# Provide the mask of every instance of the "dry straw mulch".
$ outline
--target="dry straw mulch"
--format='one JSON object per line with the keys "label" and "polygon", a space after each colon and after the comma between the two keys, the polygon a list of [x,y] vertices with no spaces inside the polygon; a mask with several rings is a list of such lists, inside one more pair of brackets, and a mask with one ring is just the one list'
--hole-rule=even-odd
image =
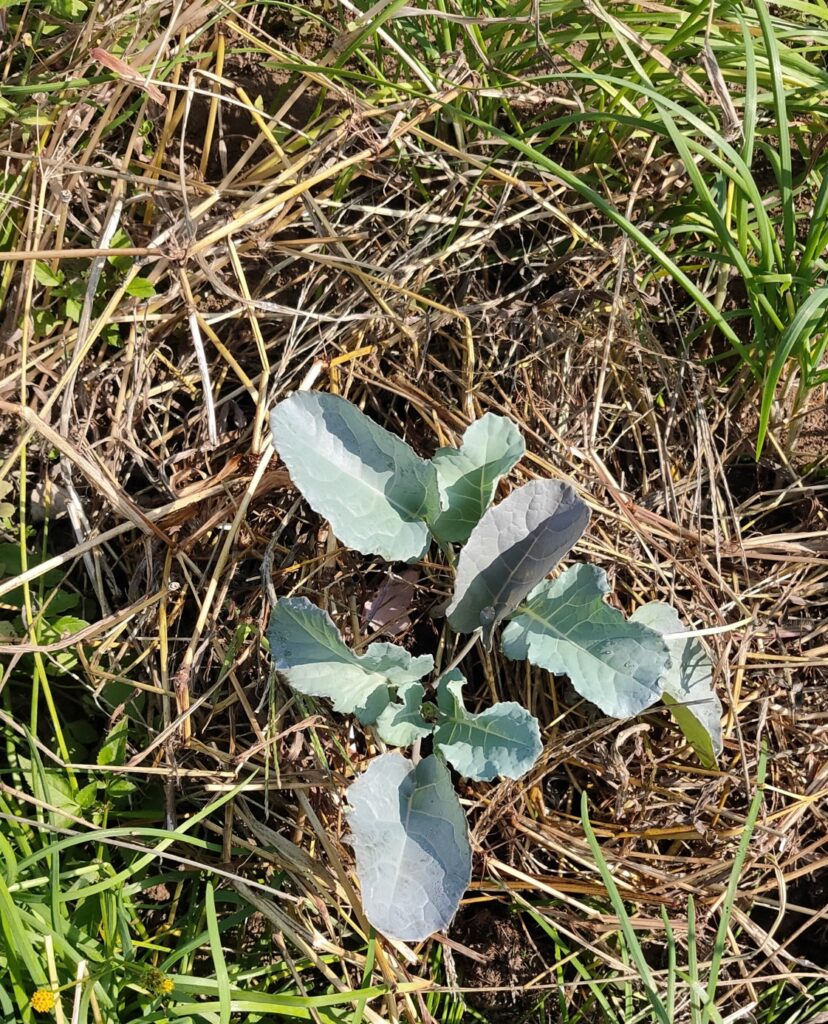
{"label": "dry straw mulch", "polygon": [[[795,450],[754,464],[746,427],[755,394],[726,386],[682,349],[680,318],[665,328],[667,295],[639,293],[636,254],[602,240],[604,227],[553,179],[489,153],[459,153],[424,102],[373,110],[337,86],[319,102],[318,71],[297,76],[227,63],[218,74],[181,65],[164,107],[148,105],[150,150],[138,130],[102,133],[137,95],[130,81],[106,82],[64,108],[35,161],[13,134],[1,142],[10,169],[30,176],[28,214],[21,226],[0,356],[7,473],[15,474],[22,445],[34,517],[50,505],[53,560],[99,605],[98,620],[78,637],[84,698],[108,715],[134,718],[130,771],[165,779],[168,823],[258,770],[251,786],[207,826],[221,836],[236,884],[333,985],[345,984],[322,956],[335,951],[355,978],[364,961],[350,936],[364,925],[355,894],[340,795],[373,750],[363,732],[294,697],[272,676],[260,640],[268,615],[259,568],[270,544],[276,593],[308,593],[352,633],[390,569],[344,551],[301,501],[268,444],[267,414],[273,403],[302,384],[337,390],[427,456],[487,410],[514,418],[525,434],[529,452],[514,480],[553,476],[570,480],[593,508],[593,523],[575,555],[606,568],[621,608],[658,598],[674,604],[687,624],[705,631],[726,711],[725,750],[719,771],[702,770],[663,709],[630,723],[604,720],[546,673],[479,652],[466,665],[479,700],[520,699],[544,724],[545,752],[530,777],[518,783],[462,787],[477,853],[473,888],[450,948],[461,973],[475,939],[468,915],[529,903],[562,933],[624,971],[608,940],[615,918],[594,908],[603,893],[577,821],[579,793],[589,789],[592,819],[637,924],[659,936],[665,907],[681,939],[687,896],[697,899],[704,953],[743,826],[762,743],[771,751],[765,804],[741,880],[728,968],[733,1006],[750,1001],[769,977],[814,977],[826,921],[828,750],[826,578],[828,574],[827,484],[801,482]],[[55,301],[32,274],[34,256],[85,278],[91,298],[80,319],[39,335],[30,313]],[[431,613],[451,584],[442,564],[422,566],[407,644],[435,651],[446,639]],[[133,269],[90,305],[116,227],[132,240]],[[226,36],[286,60],[288,46],[233,13],[222,20]],[[263,860],[286,873],[284,902],[273,901],[241,880]],[[416,981],[418,962],[390,946],[376,963],[387,979]],[[259,113],[241,82],[283,99],[273,119]],[[154,283],[155,298],[131,298],[124,288],[139,274]],[[551,985],[542,948],[524,985]],[[399,1009],[425,1013],[414,984],[395,997]],[[198,21],[169,26],[156,51],[168,49]],[[115,679],[128,685],[113,708],[106,687]],[[549,252],[569,237],[570,256],[553,261]]]}

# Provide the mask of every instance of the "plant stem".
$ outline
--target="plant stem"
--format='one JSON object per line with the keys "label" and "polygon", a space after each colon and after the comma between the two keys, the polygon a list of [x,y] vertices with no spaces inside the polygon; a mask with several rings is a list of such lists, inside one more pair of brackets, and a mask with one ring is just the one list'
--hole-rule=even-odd
{"label": "plant stem", "polygon": [[477,641],[483,629],[479,628],[472,633],[467,642],[444,670],[443,675],[451,671],[457,667],[471,650]]}

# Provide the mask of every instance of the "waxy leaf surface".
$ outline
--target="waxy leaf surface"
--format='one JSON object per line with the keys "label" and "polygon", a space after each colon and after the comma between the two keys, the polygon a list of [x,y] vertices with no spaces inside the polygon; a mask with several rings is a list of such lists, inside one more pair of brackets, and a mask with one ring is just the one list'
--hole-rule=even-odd
{"label": "waxy leaf surface", "polygon": [[437,473],[442,511],[431,525],[432,534],[440,540],[452,542],[465,542],[493,499],[498,481],[518,462],[525,452],[525,444],[518,428],[507,418],[488,413],[468,427],[463,436],[461,448],[446,447],[438,450],[432,460]]}
{"label": "waxy leaf surface", "polygon": [[291,478],[315,512],[329,520],[336,536],[344,544],[364,554],[378,554],[387,559],[409,561],[423,557],[431,538],[425,519],[433,520],[440,513],[436,471],[430,463],[420,459],[404,441],[382,428],[344,398],[320,392],[298,392],[278,404],[271,414],[271,429],[275,447],[290,472]]}
{"label": "waxy leaf surface", "polygon": [[489,781],[499,776],[514,779],[520,778],[533,766],[542,749],[538,721],[517,702],[499,702],[476,715],[465,710],[462,692],[466,680],[458,670],[453,670],[440,678],[437,688],[438,720],[434,736],[434,745],[460,774],[472,779]]}
{"label": "waxy leaf surface", "polygon": [[469,633],[482,626],[484,643],[490,648],[493,630],[556,565],[582,535],[589,521],[589,509],[571,487],[559,481],[533,481],[514,491],[503,501],[486,512],[474,529],[459,557],[454,596],[447,610],[448,621],[456,632]]}
{"label": "waxy leaf surface", "polygon": [[575,564],[553,581],[544,582],[533,591],[503,632],[502,650],[512,660],[526,660],[553,673],[567,674],[576,692],[598,706],[605,714],[619,718],[633,717],[660,698],[662,691],[661,679],[669,662],[668,650],[660,634],[639,622],[631,622],[603,600],[610,590],[605,571],[592,565]]}
{"label": "waxy leaf surface", "polygon": [[416,765],[394,752],[375,758],[361,777],[348,788],[347,797],[352,809],[349,820],[364,911],[373,928],[391,938],[415,942],[448,928],[471,879],[471,854],[466,820],[445,765],[433,754]]}
{"label": "waxy leaf surface", "polygon": [[387,744],[400,747],[407,746],[433,732],[434,725],[426,722],[422,715],[421,709],[425,693],[424,687],[419,683],[411,682],[399,688],[396,700],[388,704],[376,720],[375,726],[380,737]]}
{"label": "waxy leaf surface", "polygon": [[291,686],[298,692],[332,700],[335,711],[355,714],[365,724],[373,723],[389,704],[392,690],[418,680],[433,669],[433,658],[429,655],[414,657],[406,650],[391,643],[379,642],[370,645],[363,655],[357,655],[346,645],[329,615],[304,597],[279,599],[271,615],[268,636],[275,667],[285,674]]}
{"label": "waxy leaf surface", "polygon": [[687,631],[676,611],[667,603],[653,602],[636,609],[630,621],[639,622],[663,635],[672,660],[662,679],[664,690],[662,697],[685,736],[705,766],[715,767],[723,748],[721,720],[722,706],[713,686],[713,665],[701,641],[692,637],[673,637],[669,634],[679,634]]}

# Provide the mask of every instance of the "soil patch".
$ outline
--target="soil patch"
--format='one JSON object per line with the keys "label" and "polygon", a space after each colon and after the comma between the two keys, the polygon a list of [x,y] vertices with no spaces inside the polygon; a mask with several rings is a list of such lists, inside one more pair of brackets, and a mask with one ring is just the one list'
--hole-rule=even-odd
{"label": "soil patch", "polygon": [[453,937],[485,957],[484,962],[458,957],[459,980],[462,986],[480,990],[466,993],[465,998],[470,1006],[485,1014],[490,1024],[517,1024],[521,1021],[553,1019],[542,1016],[538,994],[523,988],[527,983],[544,969],[543,960],[523,921],[496,905],[472,909],[459,915],[453,929]]}

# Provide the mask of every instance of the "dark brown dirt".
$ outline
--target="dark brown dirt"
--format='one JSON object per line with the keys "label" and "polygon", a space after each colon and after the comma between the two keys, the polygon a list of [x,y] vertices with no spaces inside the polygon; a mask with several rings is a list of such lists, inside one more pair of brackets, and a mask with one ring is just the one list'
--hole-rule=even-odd
{"label": "dark brown dirt", "polygon": [[465,999],[471,1007],[485,1014],[490,1024],[516,1024],[520,1021],[552,1019],[536,1015],[543,1012],[537,1007],[539,994],[524,990],[524,985],[544,969],[540,955],[530,942],[521,921],[496,907],[485,906],[460,913],[453,929],[453,937],[486,958],[484,963],[458,957],[458,969],[461,985],[470,988],[491,990],[467,993]]}

